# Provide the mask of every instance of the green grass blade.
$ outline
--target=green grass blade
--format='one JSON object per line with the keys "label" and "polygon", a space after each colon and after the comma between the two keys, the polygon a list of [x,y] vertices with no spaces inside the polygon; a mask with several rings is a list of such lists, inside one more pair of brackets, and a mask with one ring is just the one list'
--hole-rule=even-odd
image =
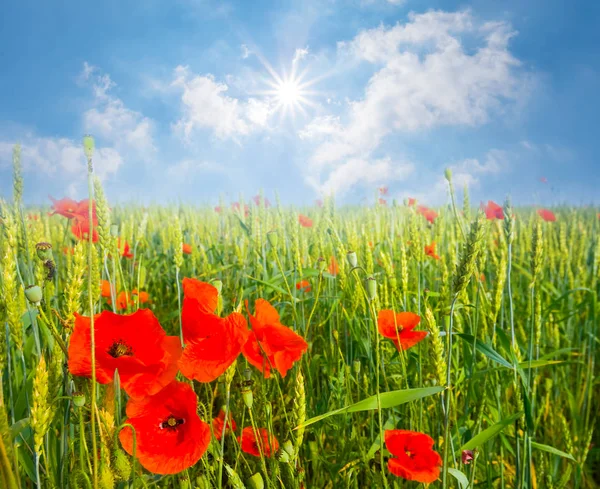
{"label": "green grass blade", "polygon": [[460,451],[468,450],[472,450],[478,447],[498,434],[502,431],[509,425],[512,423],[524,413],[520,412],[501,420],[501,421],[486,429],[481,432],[466,443],[460,448]]}

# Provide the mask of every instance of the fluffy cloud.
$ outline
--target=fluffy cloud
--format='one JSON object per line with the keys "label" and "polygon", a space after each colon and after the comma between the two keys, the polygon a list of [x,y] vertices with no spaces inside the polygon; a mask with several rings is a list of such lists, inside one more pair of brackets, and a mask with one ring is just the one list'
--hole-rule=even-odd
{"label": "fluffy cloud", "polygon": [[177,131],[183,134],[185,138],[190,138],[195,130],[204,129],[211,129],[218,139],[235,139],[266,128],[269,116],[273,110],[268,102],[254,98],[243,100],[227,95],[228,86],[224,83],[217,82],[212,75],[195,75],[191,73],[188,67],[178,66],[175,71],[175,78],[171,86],[181,90],[181,101],[183,115],[174,126]]}
{"label": "fluffy cloud", "polygon": [[155,147],[152,134],[153,128],[153,122],[142,114],[126,107],[122,100],[109,93],[115,85],[108,74],[102,74],[98,68],[90,65],[86,62],[80,79],[86,83],[90,84],[94,95],[93,106],[84,112],[83,117],[84,130],[98,137],[114,146],[116,150],[126,153],[133,152],[140,156],[147,157],[154,153]]}
{"label": "fluffy cloud", "polygon": [[311,156],[309,177],[312,182],[330,179],[337,169],[351,159],[368,160],[388,135],[396,132],[409,133],[447,126],[477,126],[487,123],[494,113],[501,112],[506,104],[517,101],[526,94],[528,77],[520,72],[520,63],[508,50],[509,39],[515,34],[507,23],[499,22],[480,22],[467,11],[452,13],[431,11],[423,14],[409,14],[408,22],[390,27],[383,26],[363,31],[350,41],[337,44],[339,55],[348,61],[374,70],[361,99],[350,102],[342,124],[339,119],[323,117],[316,118],[299,133],[300,137],[319,141]]}

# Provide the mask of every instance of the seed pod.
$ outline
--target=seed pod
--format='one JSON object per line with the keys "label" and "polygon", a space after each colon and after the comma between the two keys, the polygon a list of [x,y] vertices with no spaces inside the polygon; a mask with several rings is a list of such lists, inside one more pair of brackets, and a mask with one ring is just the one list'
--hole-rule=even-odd
{"label": "seed pod", "polygon": [[254,489],[264,489],[264,481],[261,474],[257,472],[249,479],[248,478],[247,484],[249,488]]}
{"label": "seed pod", "polygon": [[86,397],[84,393],[77,391],[79,392],[74,392],[72,395],[72,399],[75,406],[79,408],[83,407],[85,405],[86,401]]}
{"label": "seed pod", "polygon": [[92,160],[93,154],[95,147],[95,142],[93,136],[89,135],[84,135],[83,140],[84,152],[88,160]]}
{"label": "seed pod", "polygon": [[377,283],[376,279],[372,276],[367,277],[367,292],[369,300],[372,301],[377,297]]}
{"label": "seed pod", "polygon": [[347,260],[351,268],[356,268],[357,266],[357,257],[356,252],[352,251],[348,251],[346,256],[347,258]]}
{"label": "seed pod", "polygon": [[38,306],[43,298],[43,293],[41,287],[37,285],[32,285],[25,288],[25,295],[29,302],[33,303],[34,305]]}
{"label": "seed pod", "polygon": [[53,260],[52,248],[52,244],[45,242],[40,242],[35,245],[36,249],[36,253],[39,259],[44,262],[48,260]]}

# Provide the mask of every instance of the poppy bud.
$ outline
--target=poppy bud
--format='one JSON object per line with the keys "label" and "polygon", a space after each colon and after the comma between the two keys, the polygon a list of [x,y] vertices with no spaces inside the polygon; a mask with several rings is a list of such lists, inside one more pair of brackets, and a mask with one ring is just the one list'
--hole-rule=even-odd
{"label": "poppy bud", "polygon": [[268,241],[271,247],[276,248],[278,244],[278,236],[276,232],[277,231],[269,231],[267,234]]}
{"label": "poppy bud", "polygon": [[247,486],[251,489],[264,489],[264,482],[262,477],[260,473],[256,472],[249,480],[248,478]]}
{"label": "poppy bud", "polygon": [[217,279],[212,281],[212,285],[216,288],[220,296],[221,293],[222,287],[222,281]]}
{"label": "poppy bud", "polygon": [[28,301],[35,305],[39,305],[43,297],[43,293],[41,288],[37,285],[32,285],[25,288],[25,295]]}
{"label": "poppy bud", "polygon": [[369,276],[367,279],[367,292],[369,300],[372,301],[377,297],[377,282],[373,276]]}
{"label": "poppy bud", "polygon": [[358,360],[354,360],[353,365],[353,369],[354,373],[358,376],[360,374],[361,368],[361,364],[360,360],[356,359]]}
{"label": "poppy bud", "polygon": [[89,161],[92,158],[95,146],[94,138],[90,135],[85,135],[83,138],[84,153]]}
{"label": "poppy bud", "polygon": [[86,398],[84,393],[80,392],[74,392],[72,395],[72,400],[76,407],[80,408],[84,406],[86,401]]}
{"label": "poppy bud", "polygon": [[117,224],[111,224],[110,229],[110,235],[113,237],[118,237],[119,233],[119,229]]}
{"label": "poppy bud", "polygon": [[282,449],[283,447],[283,451],[287,452],[288,455],[293,457],[295,452],[293,444],[290,440],[286,440],[283,444]]}
{"label": "poppy bud", "polygon": [[320,257],[317,261],[317,269],[318,269],[320,273],[322,273],[326,270],[327,266],[327,264],[324,258],[322,257]]}
{"label": "poppy bud", "polygon": [[41,261],[45,261],[50,260],[53,258],[52,251],[52,246],[50,243],[44,242],[40,242],[36,244],[36,252],[38,257]]}
{"label": "poppy bud", "polygon": [[444,172],[445,177],[448,182],[450,182],[452,178],[452,172],[450,168],[446,168]]}
{"label": "poppy bud", "polygon": [[253,395],[252,390],[248,387],[244,387],[242,391],[242,396],[244,403],[248,409],[251,409],[253,404]]}
{"label": "poppy bud", "polygon": [[349,251],[346,256],[347,256],[347,260],[351,268],[356,268],[357,266],[357,257],[356,252],[352,251]]}
{"label": "poppy bud", "polygon": [[463,449],[461,459],[462,457],[462,463],[466,465],[470,464],[471,461],[474,460],[474,454],[472,450],[464,450]]}
{"label": "poppy bud", "polygon": [[190,489],[191,487],[190,480],[188,476],[182,475],[184,476],[180,476],[179,481],[179,487],[182,489]]}

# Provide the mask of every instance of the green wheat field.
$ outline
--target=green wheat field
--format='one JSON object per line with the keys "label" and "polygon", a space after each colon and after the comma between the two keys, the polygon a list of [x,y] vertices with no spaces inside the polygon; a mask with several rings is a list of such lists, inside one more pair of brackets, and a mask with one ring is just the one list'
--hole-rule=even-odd
{"label": "green wheat field", "polygon": [[93,173],[93,138],[85,137],[84,146],[88,160],[89,200],[50,199],[46,208],[23,206],[20,148],[14,150],[14,196],[0,202],[0,487],[5,488],[320,488],[599,488],[600,458],[596,425],[600,398],[598,386],[600,242],[598,209],[562,206],[546,210],[469,202],[468,192],[454,188],[448,171],[448,206],[429,210],[416,201],[385,201],[384,190],[373,189],[372,205],[340,208],[331,197],[310,208],[290,208],[257,196],[209,207],[112,205]]}

